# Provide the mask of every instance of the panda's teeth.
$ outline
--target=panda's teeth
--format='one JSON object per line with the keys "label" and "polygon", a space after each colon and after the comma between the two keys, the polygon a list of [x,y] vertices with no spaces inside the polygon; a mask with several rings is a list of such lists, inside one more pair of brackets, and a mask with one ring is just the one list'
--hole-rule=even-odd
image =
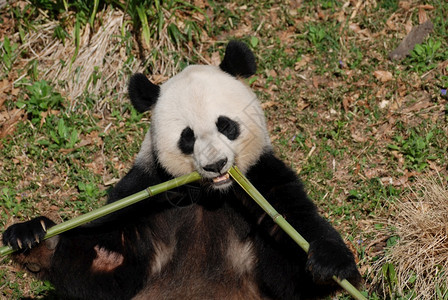
{"label": "panda's teeth", "polygon": [[216,177],[212,179],[214,183],[217,183],[228,180],[230,178],[229,173],[226,173],[226,174]]}

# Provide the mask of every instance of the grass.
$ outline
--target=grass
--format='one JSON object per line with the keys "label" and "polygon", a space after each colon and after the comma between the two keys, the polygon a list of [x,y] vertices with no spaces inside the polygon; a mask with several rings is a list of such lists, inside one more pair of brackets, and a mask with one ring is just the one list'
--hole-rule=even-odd
{"label": "grass", "polygon": [[[448,58],[446,34],[448,4],[438,1],[319,1],[207,3],[203,1],[140,1],[134,5],[124,5],[122,1],[57,1],[35,0],[8,4],[1,9],[0,32],[0,165],[0,224],[3,228],[17,221],[45,213],[58,223],[103,205],[107,189],[124,175],[131,165],[148,126],[148,116],[136,113],[125,98],[126,85],[131,72],[144,72],[157,82],[162,82],[189,64],[215,62],[229,39],[237,38],[248,43],[257,57],[258,71],[248,82],[263,103],[276,153],[299,173],[323,216],[335,225],[356,255],[371,299],[418,299],[431,275],[403,288],[403,279],[400,274],[412,274],[410,268],[393,259],[387,260],[399,244],[400,233],[387,220],[401,215],[400,203],[421,186],[419,178],[434,174],[443,184],[447,184],[448,106],[446,91],[448,84]],[[6,257],[0,266],[0,298],[43,297],[51,294],[51,286],[34,280],[15,268]],[[433,22],[435,30],[401,62],[389,61],[388,55],[406,35],[409,25],[417,25],[422,14]],[[445,287],[437,286],[435,298],[446,299]],[[446,269],[437,273],[444,278]],[[376,263],[388,262],[375,269]]]}
{"label": "grass", "polygon": [[[395,235],[388,240],[391,253],[374,263],[374,269],[384,275],[379,279],[383,286],[388,286],[390,298],[399,299],[406,299],[419,297],[426,299],[446,299],[448,295],[446,284],[446,253],[445,248],[447,244],[445,231],[447,211],[444,209],[448,200],[448,191],[438,177],[418,177],[408,199],[402,200],[394,204],[397,214],[392,222]],[[429,258],[432,263],[426,263]]]}

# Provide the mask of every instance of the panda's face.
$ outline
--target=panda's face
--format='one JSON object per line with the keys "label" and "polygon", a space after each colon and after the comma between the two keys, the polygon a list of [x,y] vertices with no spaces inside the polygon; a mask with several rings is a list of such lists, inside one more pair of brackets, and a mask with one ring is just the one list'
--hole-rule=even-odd
{"label": "panda's face", "polygon": [[159,98],[153,110],[150,139],[158,162],[165,170],[173,176],[180,176],[197,170],[213,188],[223,189],[231,185],[231,181],[227,172],[235,164],[244,172],[255,163],[262,153],[270,144],[264,119],[264,114],[254,93],[244,84],[234,77],[213,66],[190,66],[161,86]]}

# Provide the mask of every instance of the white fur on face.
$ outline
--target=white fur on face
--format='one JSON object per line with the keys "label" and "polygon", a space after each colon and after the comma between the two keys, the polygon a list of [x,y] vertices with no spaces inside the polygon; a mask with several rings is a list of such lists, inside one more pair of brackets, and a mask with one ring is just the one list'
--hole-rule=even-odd
{"label": "white fur on face", "polygon": [[[152,143],[160,164],[173,176],[180,176],[196,170],[202,175],[209,178],[215,177],[220,174],[205,171],[202,167],[216,162],[221,159],[228,159],[222,173],[226,172],[233,165],[237,165],[244,173],[255,163],[262,153],[270,144],[262,109],[254,93],[243,83],[214,66],[194,66],[189,67],[162,85],[160,96],[153,111],[151,134]],[[219,116],[226,116],[239,124],[240,134],[235,140],[231,141],[217,130],[216,123]],[[186,127],[190,127],[194,132],[196,138],[193,153],[189,155],[182,153],[178,146],[181,133]],[[143,158],[143,153],[138,155]]]}

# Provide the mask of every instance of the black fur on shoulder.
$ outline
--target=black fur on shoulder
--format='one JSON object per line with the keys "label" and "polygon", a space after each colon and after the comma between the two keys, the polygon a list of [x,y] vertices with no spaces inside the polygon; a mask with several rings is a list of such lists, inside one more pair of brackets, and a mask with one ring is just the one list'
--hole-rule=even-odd
{"label": "black fur on shoulder", "polygon": [[160,92],[160,86],[156,85],[149,81],[145,75],[141,73],[135,73],[130,79],[128,90],[129,97],[135,109],[140,112],[144,112],[150,110],[157,100],[159,96]]}
{"label": "black fur on shoulder", "polygon": [[224,58],[219,67],[224,71],[236,77],[240,77],[247,78],[255,74],[256,70],[256,65],[255,58],[252,52],[245,43],[239,41],[230,41],[226,49]]}

